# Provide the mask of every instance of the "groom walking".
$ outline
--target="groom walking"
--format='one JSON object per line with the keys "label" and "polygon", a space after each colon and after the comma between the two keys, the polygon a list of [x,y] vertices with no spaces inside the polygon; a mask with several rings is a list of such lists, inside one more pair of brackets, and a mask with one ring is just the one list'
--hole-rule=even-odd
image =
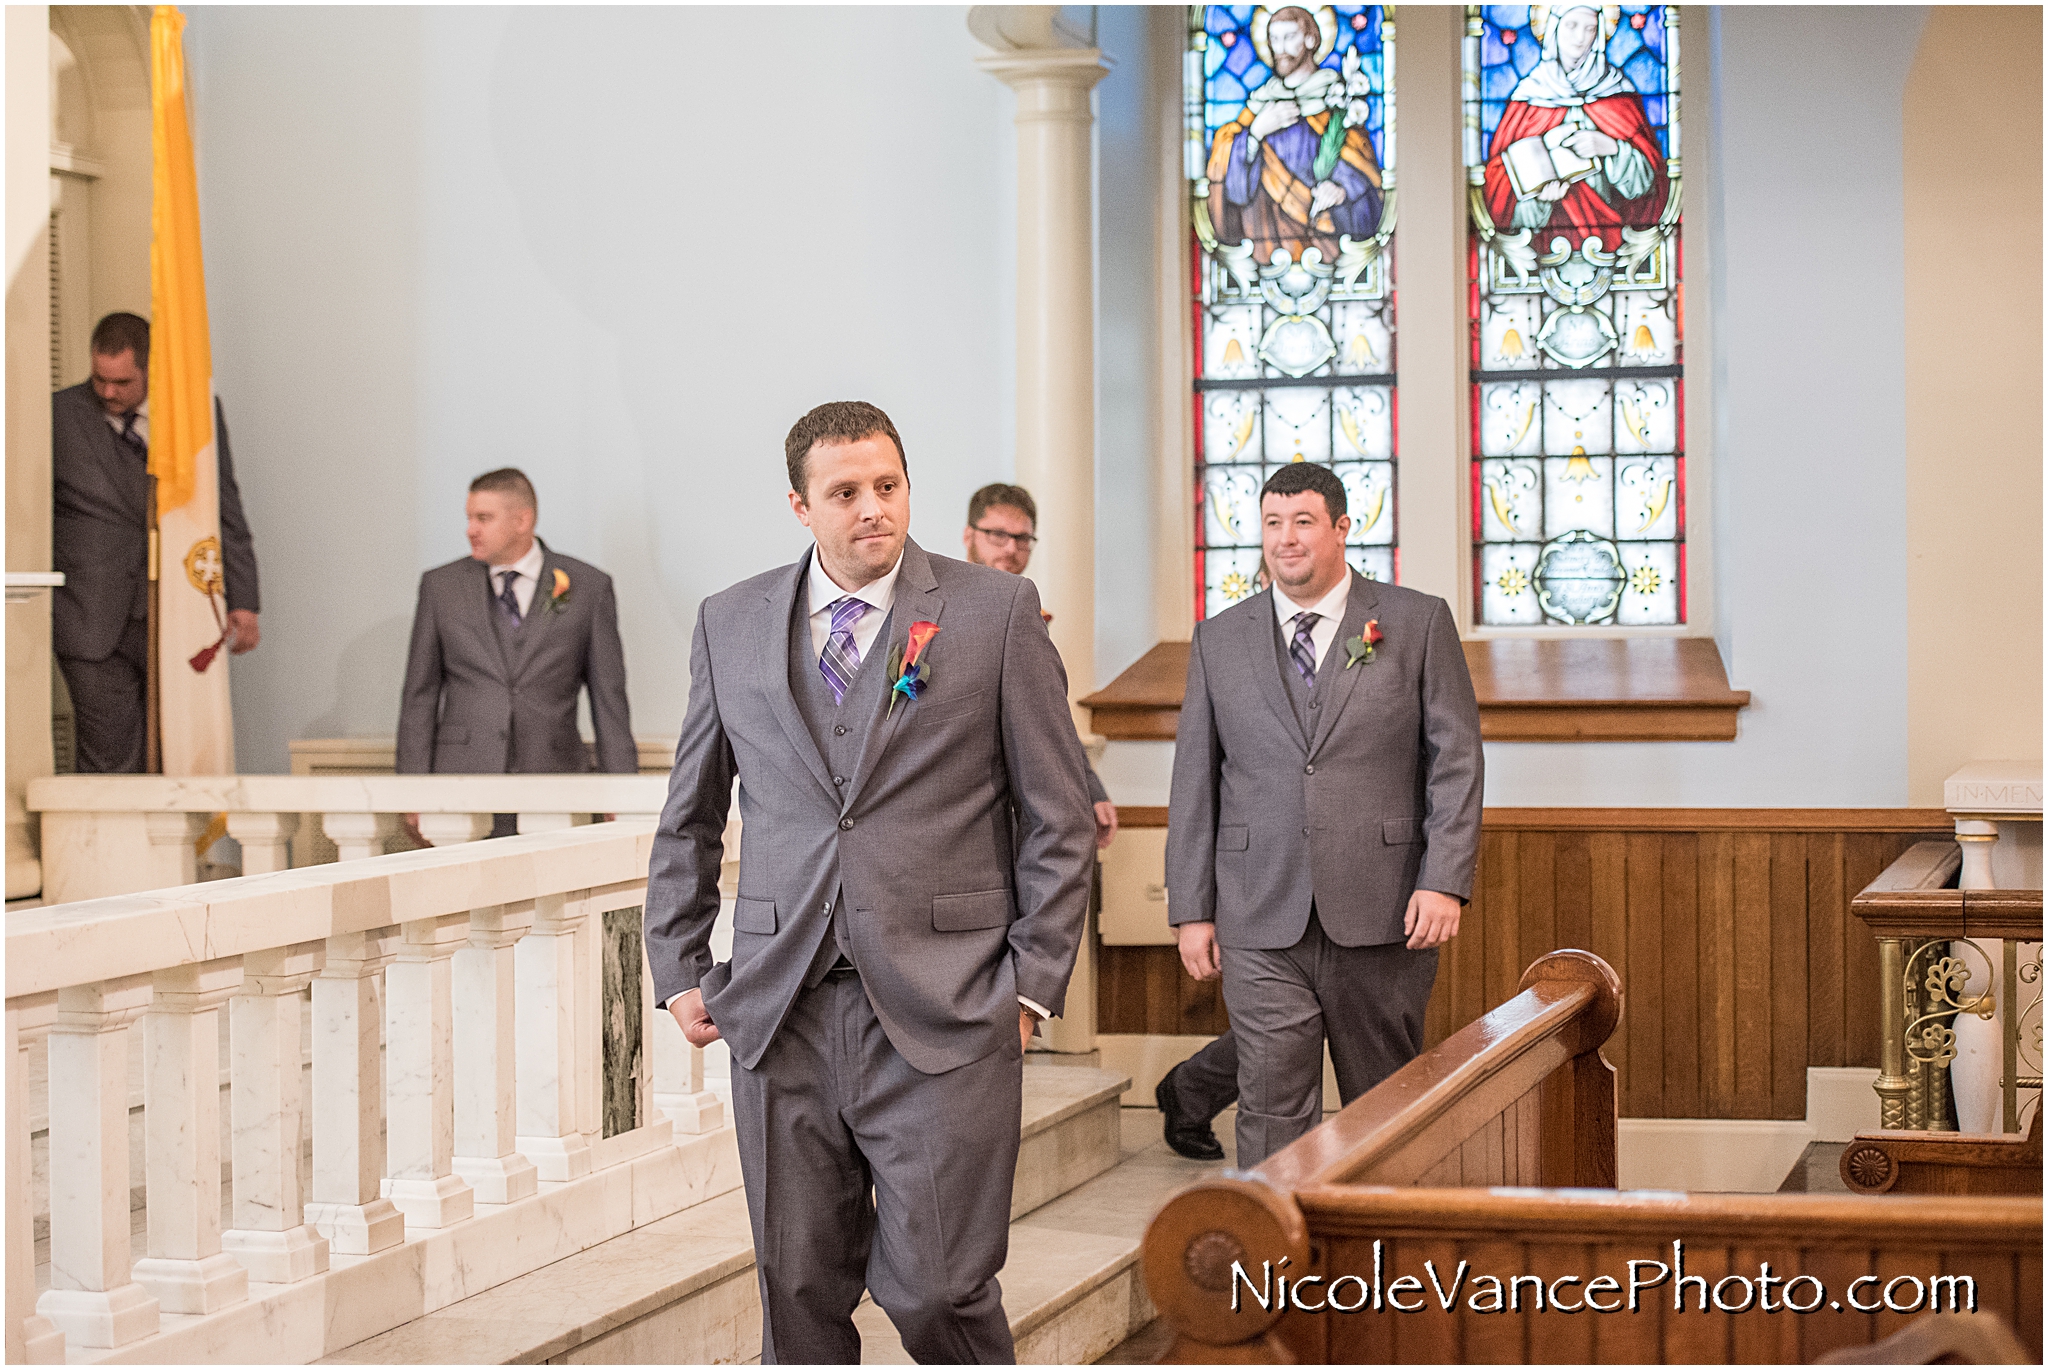
{"label": "groom walking", "polygon": [[[1094,833],[1083,755],[1066,705],[1066,681],[1029,580],[929,554],[908,539],[908,467],[895,425],[874,405],[839,401],[806,413],[785,441],[792,510],[816,540],[804,557],[706,599],[694,632],[688,709],[652,854],[644,923],[656,993],[696,1046],[723,1037],[732,1048],[734,1109],[763,1305],[762,1363],[858,1363],[861,1343],[851,1317],[865,1287],[920,1362],[1001,1362],[1015,1359],[1000,1289],[1019,1140],[1022,1054],[1037,1018],[1059,1014],[1084,925]],[[736,777],[745,829],[731,960],[714,966],[708,943],[719,905],[720,839]]]}

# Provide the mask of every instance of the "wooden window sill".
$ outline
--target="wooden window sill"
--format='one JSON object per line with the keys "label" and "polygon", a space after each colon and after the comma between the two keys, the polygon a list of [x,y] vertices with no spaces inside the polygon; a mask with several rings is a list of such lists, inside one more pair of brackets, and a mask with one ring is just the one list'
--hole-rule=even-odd
{"label": "wooden window sill", "polygon": [[[1750,704],[1749,692],[1730,689],[1716,642],[1709,638],[1601,639],[1518,638],[1464,641],[1463,646],[1480,706],[1483,738],[1490,741],[1726,741],[1736,737],[1737,711]],[[1102,690],[1079,701],[1092,710],[1094,731],[1113,740],[1173,740],[1184,690],[1189,642],[1161,642]]]}

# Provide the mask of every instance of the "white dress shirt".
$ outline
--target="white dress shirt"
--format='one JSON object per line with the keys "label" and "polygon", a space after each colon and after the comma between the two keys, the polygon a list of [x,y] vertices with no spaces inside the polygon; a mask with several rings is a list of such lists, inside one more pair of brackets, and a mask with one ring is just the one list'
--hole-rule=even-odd
{"label": "white dress shirt", "polygon": [[1294,619],[1299,613],[1312,612],[1321,616],[1311,629],[1312,651],[1319,671],[1337,637],[1347,606],[1351,576],[1348,568],[1336,587],[1315,604],[1302,606],[1289,598],[1275,582],[1272,592],[1273,601],[1282,632],[1283,644],[1291,645],[1295,631]]}
{"label": "white dress shirt", "polygon": [[490,567],[491,591],[494,600],[503,593],[503,573],[509,570],[514,573],[514,592],[520,611],[522,621],[527,617],[534,599],[544,561],[544,553],[537,539],[531,545],[527,553],[516,561],[508,564],[495,564]]}
{"label": "white dress shirt", "polygon": [[[148,401],[146,395],[143,401],[134,412],[135,422],[132,432],[147,445],[149,428]],[[117,435],[121,433],[126,425],[127,419],[125,415],[117,415],[103,410],[104,416]]]}
{"label": "white dress shirt", "polygon": [[894,591],[901,566],[901,555],[888,572],[868,584],[853,591],[844,590],[835,583],[822,567],[822,554],[814,547],[808,578],[809,625],[814,658],[822,657],[830,632],[831,608],[840,599],[850,594],[872,606],[852,630],[860,660],[865,663],[893,603]]}

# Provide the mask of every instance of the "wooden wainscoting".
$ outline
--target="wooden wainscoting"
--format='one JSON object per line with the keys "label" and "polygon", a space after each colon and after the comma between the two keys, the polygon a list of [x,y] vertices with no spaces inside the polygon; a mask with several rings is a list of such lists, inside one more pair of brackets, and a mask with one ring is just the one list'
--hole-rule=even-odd
{"label": "wooden wainscoting", "polygon": [[[1877,1066],[1877,954],[1874,938],[1848,911],[1849,900],[1912,843],[1953,831],[1944,810],[1590,809],[1488,809],[1478,874],[1461,934],[1444,952],[1426,1023],[1430,1046],[1514,995],[1521,969],[1551,949],[1575,947],[1593,951],[1619,971],[1627,1001],[1621,1025],[1605,1049],[1619,1076],[1623,1117],[1799,1119],[1806,1115],[1807,1067]],[[1188,978],[1171,946],[1098,947],[1098,1030],[1105,1033],[1213,1035],[1228,1025],[1219,990]],[[1128,810],[1126,823],[1164,823],[1162,810]]]}

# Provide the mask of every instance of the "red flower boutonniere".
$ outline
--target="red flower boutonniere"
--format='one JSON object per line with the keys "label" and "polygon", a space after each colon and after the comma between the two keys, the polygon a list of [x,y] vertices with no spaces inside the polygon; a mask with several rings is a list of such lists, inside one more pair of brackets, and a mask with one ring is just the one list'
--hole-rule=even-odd
{"label": "red flower boutonniere", "polygon": [[892,714],[899,695],[914,701],[929,682],[931,676],[929,664],[924,659],[924,651],[940,627],[935,622],[922,620],[911,624],[907,642],[901,649],[892,647],[887,674],[894,679],[884,717]]}
{"label": "red flower boutonniere", "polygon": [[553,586],[544,606],[548,612],[559,613],[568,607],[571,581],[567,573],[557,567],[553,572]]}
{"label": "red flower boutonniere", "polygon": [[1362,633],[1349,639],[1345,643],[1347,658],[1345,666],[1346,671],[1362,661],[1370,662],[1373,658],[1375,646],[1385,639],[1374,619],[1367,622]]}

